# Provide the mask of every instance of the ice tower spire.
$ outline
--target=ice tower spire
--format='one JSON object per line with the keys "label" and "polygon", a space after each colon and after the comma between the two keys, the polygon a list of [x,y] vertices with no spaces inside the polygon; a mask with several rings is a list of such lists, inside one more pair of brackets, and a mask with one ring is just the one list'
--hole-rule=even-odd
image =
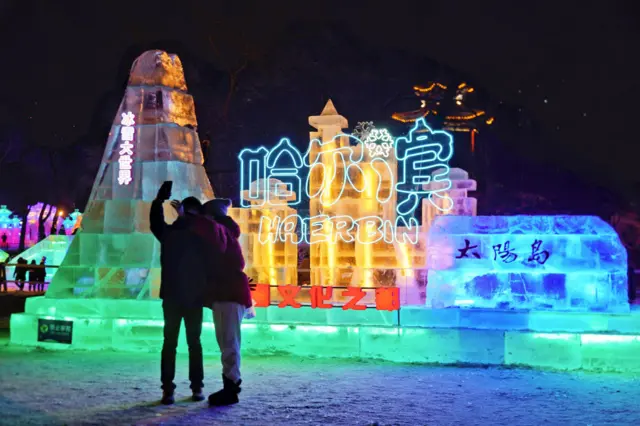
{"label": "ice tower spire", "polygon": [[331,99],[330,98],[319,116],[309,116],[309,124],[316,129],[320,130],[322,132],[321,128],[330,127],[341,129],[348,127],[348,123],[345,117],[344,117],[338,113]]}
{"label": "ice tower spire", "polygon": [[200,142],[196,132],[197,124],[193,99],[187,92],[182,65],[178,56],[155,50],[143,53],[133,64],[125,94],[115,117],[87,207],[83,216],[82,231],[77,234],[60,268],[46,293],[46,297],[104,297],[144,299],[157,297],[159,284],[159,247],[149,228],[148,220],[150,204],[163,181],[174,181],[172,198],[181,199],[187,196],[194,196],[204,201],[213,198],[213,192],[204,168]]}

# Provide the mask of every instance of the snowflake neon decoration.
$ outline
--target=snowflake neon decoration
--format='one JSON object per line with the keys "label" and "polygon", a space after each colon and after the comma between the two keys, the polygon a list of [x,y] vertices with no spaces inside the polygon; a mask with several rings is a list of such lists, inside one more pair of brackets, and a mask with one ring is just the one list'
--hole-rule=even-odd
{"label": "snowflake neon decoration", "polygon": [[381,157],[388,158],[390,153],[393,148],[393,140],[387,129],[371,129],[363,143],[369,151],[369,157]]}

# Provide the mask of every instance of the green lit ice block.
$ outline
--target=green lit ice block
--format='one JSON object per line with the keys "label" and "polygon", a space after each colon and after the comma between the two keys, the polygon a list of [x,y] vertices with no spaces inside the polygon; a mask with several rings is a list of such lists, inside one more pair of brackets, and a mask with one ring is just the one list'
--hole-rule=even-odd
{"label": "green lit ice block", "polygon": [[[50,284],[45,297],[52,298],[158,300],[160,277],[159,244],[150,231],[149,216],[151,203],[162,183],[168,180],[173,181],[172,198],[181,199],[191,195],[205,202],[214,197],[203,163],[203,155],[197,132],[197,123],[193,99],[188,93],[181,63],[177,56],[158,51],[147,51],[137,58],[131,70],[128,86],[115,116],[103,156],[82,221],[82,228],[73,241],[66,256],[57,263],[60,267]],[[122,144],[128,144],[129,148],[123,149]]]}
{"label": "green lit ice block", "polygon": [[505,332],[505,364],[510,365],[517,365],[571,370],[581,368],[581,359],[580,334],[560,333],[547,334],[535,333]]}
{"label": "green lit ice block", "polygon": [[[39,264],[43,256],[47,258],[46,265],[60,265],[65,257],[75,236],[57,235],[49,235],[48,237],[26,250],[19,254],[16,258],[21,257],[25,259],[29,264],[33,259]],[[45,281],[50,282],[57,272],[57,268],[46,268],[47,275]],[[15,267],[11,266],[6,268],[8,277],[13,277],[14,273]]]}
{"label": "green lit ice block", "polygon": [[[405,328],[397,327],[261,324],[247,322],[242,325],[243,335],[243,353],[255,355],[286,354],[305,357],[364,359],[377,359],[398,362],[452,364],[512,365],[571,370],[579,369],[611,371],[640,372],[640,365],[637,354],[640,349],[640,335],[614,335],[610,334],[510,332],[495,330]],[[162,346],[162,321],[135,319],[78,319],[73,322],[73,344],[37,343],[37,316],[16,313],[11,319],[11,344],[36,345],[51,349],[78,349],[159,352]],[[218,351],[212,323],[205,323],[202,335],[203,350],[206,354],[217,355]],[[185,333],[182,329],[178,350],[186,353]]]}
{"label": "green lit ice block", "polygon": [[[421,318],[430,322],[421,326],[387,326],[367,324],[366,319],[380,321],[380,313],[370,309],[371,317],[356,315],[348,316],[353,312],[340,310],[286,309],[272,307],[258,310],[256,318],[243,323],[243,352],[256,355],[285,354],[307,357],[377,359],[399,362],[455,364],[514,365],[571,370],[575,369],[640,372],[637,354],[640,349],[639,311],[627,315],[556,313],[499,312],[488,313],[460,310],[425,310],[425,314],[418,317],[418,311],[402,309],[399,317],[412,319]],[[11,344],[46,347],[52,349],[75,349],[159,352],[163,342],[161,302],[105,299],[57,299],[34,297],[27,300],[25,313],[11,316]],[[38,317],[73,321],[73,341],[71,345],[37,342]],[[202,339],[205,354],[216,355],[218,351],[210,310],[205,310]],[[499,324],[501,313],[504,319],[503,324],[524,324],[525,319],[537,318],[529,324],[544,330],[510,330],[503,328],[487,328],[493,324]],[[626,325],[629,335],[605,326],[606,322]],[[178,350],[186,353],[185,333],[182,329]],[[571,331],[548,332],[554,322],[557,329],[567,328]],[[338,319],[328,315],[329,310],[338,315]],[[285,323],[273,323],[272,319],[289,321]],[[577,330],[582,323],[586,330]]]}

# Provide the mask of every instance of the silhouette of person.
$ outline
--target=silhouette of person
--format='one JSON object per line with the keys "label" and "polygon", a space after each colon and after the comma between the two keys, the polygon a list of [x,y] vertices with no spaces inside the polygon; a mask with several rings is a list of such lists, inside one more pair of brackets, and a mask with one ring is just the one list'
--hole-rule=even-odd
{"label": "silhouette of person", "polygon": [[34,289],[38,290],[37,289],[37,282],[38,272],[37,268],[33,267],[38,265],[37,264],[35,260],[32,260],[28,269],[28,287],[30,292]]}
{"label": "silhouette of person", "polygon": [[0,262],[0,292],[4,290],[6,292],[8,292],[6,278],[6,264],[3,260],[3,262]]}
{"label": "silhouette of person", "polygon": [[199,216],[202,208],[200,201],[193,197],[186,198],[182,203],[176,202],[172,204],[179,214],[179,218],[171,225],[165,223],[162,203],[171,197],[171,184],[167,182],[161,186],[156,198],[152,203],[150,214],[150,229],[162,246],[160,256],[161,272],[160,297],[162,301],[164,321],[164,339],[161,357],[161,379],[163,392],[162,403],[167,405],[174,403],[176,351],[181,323],[184,321],[189,354],[189,379],[191,383],[193,401],[200,401],[205,398],[202,392],[204,373],[201,337],[203,318],[203,308],[202,303],[207,277],[205,245],[192,229],[208,224],[206,219]]}
{"label": "silhouette of person", "polygon": [[18,287],[19,291],[23,291],[25,282],[27,277],[28,265],[27,260],[21,257],[17,261],[14,273],[14,277],[17,288]]}
{"label": "silhouette of person", "polygon": [[41,268],[38,271],[37,277],[38,283],[38,287],[35,289],[38,291],[44,291],[44,287],[46,279],[46,270],[45,266],[46,262],[46,257],[42,257],[40,264]]}
{"label": "silhouette of person", "polygon": [[2,245],[3,247],[7,247],[7,242],[8,238],[6,234],[3,234],[1,237]]}

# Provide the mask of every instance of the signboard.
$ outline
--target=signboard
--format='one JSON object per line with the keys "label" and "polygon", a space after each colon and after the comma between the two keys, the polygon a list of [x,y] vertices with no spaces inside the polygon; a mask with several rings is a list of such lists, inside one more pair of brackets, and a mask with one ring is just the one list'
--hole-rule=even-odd
{"label": "signboard", "polygon": [[[277,304],[279,308],[289,307],[301,309],[302,305],[296,298],[303,288],[309,289],[310,300],[312,309],[323,309],[340,308],[343,310],[364,310],[368,307],[360,302],[367,294],[367,290],[371,291],[375,291],[375,310],[396,311],[400,309],[400,289],[396,287],[381,287],[373,289],[366,289],[359,287],[351,287],[337,288],[329,286],[309,286],[282,285],[276,286],[282,301]],[[271,305],[271,286],[267,284],[256,284],[251,292],[256,307],[267,307]],[[331,300],[336,295],[346,299],[344,303],[340,305],[335,305]]]}
{"label": "signboard", "polygon": [[128,112],[126,113],[122,113],[121,128],[121,140],[118,163],[119,163],[118,178],[118,183],[121,185],[128,185],[132,180],[133,144],[135,129],[135,118],[132,112]]}
{"label": "signboard", "polygon": [[73,322],[64,320],[38,319],[38,342],[54,342],[67,344],[71,344],[72,342]]}
{"label": "signboard", "polygon": [[[353,135],[341,134],[328,141],[313,139],[304,154],[287,139],[283,139],[273,148],[244,149],[239,153],[240,168],[241,206],[253,208],[287,206],[295,208],[300,204],[304,195],[312,202],[317,199],[322,207],[320,213],[310,217],[302,217],[296,214],[283,218],[265,216],[261,218],[259,229],[261,245],[277,241],[313,244],[323,243],[354,242],[367,245],[383,241],[417,244],[419,225],[414,215],[422,199],[426,199],[437,209],[447,211],[453,207],[453,201],[448,194],[452,186],[448,163],[453,154],[453,137],[448,132],[432,130],[421,117],[407,136],[394,139],[385,129],[375,129],[369,124],[357,134],[365,139]],[[335,209],[344,212],[348,210],[337,205],[345,193],[356,203],[381,206],[395,201],[396,221],[369,214],[331,214]]]}

